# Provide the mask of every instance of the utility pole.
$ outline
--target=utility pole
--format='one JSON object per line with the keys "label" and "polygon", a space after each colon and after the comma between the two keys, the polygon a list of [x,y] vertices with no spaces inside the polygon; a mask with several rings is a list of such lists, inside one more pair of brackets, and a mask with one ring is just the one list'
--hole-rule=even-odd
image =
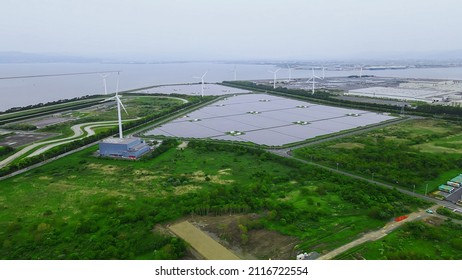
{"label": "utility pole", "polygon": [[427,196],[428,184],[427,182],[425,192],[425,196]]}

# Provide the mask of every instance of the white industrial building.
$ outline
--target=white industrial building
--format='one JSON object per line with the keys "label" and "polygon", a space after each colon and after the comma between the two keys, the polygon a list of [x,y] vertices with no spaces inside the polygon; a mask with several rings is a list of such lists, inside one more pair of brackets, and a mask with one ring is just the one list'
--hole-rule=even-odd
{"label": "white industrial building", "polygon": [[374,98],[393,99],[409,101],[419,101],[423,102],[432,103],[439,100],[443,98],[441,93],[437,91],[417,89],[400,88],[380,87],[369,87],[371,88],[366,88],[350,90],[344,95],[349,95]]}
{"label": "white industrial building", "polygon": [[373,87],[349,90],[345,95],[351,95],[365,97],[400,100],[407,101],[417,101],[431,103],[442,104],[452,106],[462,106],[462,81],[447,80],[443,81],[439,80],[413,80],[404,83],[400,83],[398,87]]}

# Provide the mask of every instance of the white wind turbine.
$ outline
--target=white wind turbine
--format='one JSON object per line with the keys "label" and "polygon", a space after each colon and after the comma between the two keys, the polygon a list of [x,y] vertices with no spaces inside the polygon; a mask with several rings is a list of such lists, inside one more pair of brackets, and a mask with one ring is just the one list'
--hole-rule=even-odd
{"label": "white wind turbine", "polygon": [[291,80],[291,73],[292,69],[289,64],[287,64],[288,72],[288,81],[290,84]]}
{"label": "white wind turbine", "polygon": [[326,67],[322,66],[322,78],[324,81],[325,77],[325,68]]}
{"label": "white wind turbine", "polygon": [[315,75],[314,68],[312,68],[312,77],[308,80],[306,81],[309,82],[311,81],[312,83],[312,94],[314,94],[315,86],[315,79],[321,79],[321,78]]}
{"label": "white wind turbine", "polygon": [[362,78],[363,66],[362,64],[360,67],[360,71],[359,78]]}
{"label": "white wind turbine", "polygon": [[123,137],[122,123],[121,108],[121,106],[128,116],[128,113],[120,98],[119,94],[118,96],[119,80],[119,72],[116,74],[118,75],[117,78],[116,90],[114,98],[116,100],[117,104],[118,116],[119,134],[119,138],[122,139]]}
{"label": "white wind turbine", "polygon": [[104,90],[105,95],[107,95],[107,87],[106,78],[110,75],[108,74],[99,74],[103,80]]}
{"label": "white wind turbine", "polygon": [[277,72],[281,70],[281,68],[278,68],[278,69],[274,71],[268,70],[268,72],[273,73],[273,89],[277,88],[276,87],[276,76]]}
{"label": "white wind turbine", "polygon": [[208,72],[207,70],[201,77],[192,77],[196,79],[201,79],[201,97],[205,96],[204,95],[204,78]]}

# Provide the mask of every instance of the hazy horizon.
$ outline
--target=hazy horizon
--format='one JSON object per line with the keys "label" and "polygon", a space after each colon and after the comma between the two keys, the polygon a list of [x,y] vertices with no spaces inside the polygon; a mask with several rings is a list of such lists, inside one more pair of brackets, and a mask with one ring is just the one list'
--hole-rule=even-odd
{"label": "hazy horizon", "polygon": [[359,0],[284,0],[266,1],[260,0],[246,1],[242,0],[226,1],[198,0],[194,1],[178,0],[89,1],[27,0],[22,1],[4,0],[0,14],[0,34],[2,41],[0,52],[15,51],[19,52],[105,58],[121,57],[125,59],[172,60],[319,60],[368,59],[402,59],[462,57],[462,36],[457,36],[462,19],[459,15],[462,3],[455,0],[442,0],[437,2],[426,0],[410,0],[406,1],[390,0],[367,1]]}

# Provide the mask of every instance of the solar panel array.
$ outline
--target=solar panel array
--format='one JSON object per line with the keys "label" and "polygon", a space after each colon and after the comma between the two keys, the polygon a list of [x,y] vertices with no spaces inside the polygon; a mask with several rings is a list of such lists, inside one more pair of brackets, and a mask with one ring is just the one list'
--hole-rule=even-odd
{"label": "solar panel array", "polygon": [[334,107],[309,103],[265,94],[248,94],[230,97],[195,111],[186,116],[179,118],[147,132],[146,135],[159,135],[189,138],[204,138],[250,142],[272,146],[279,146],[345,130],[378,123],[395,118],[390,116],[367,111]]}

